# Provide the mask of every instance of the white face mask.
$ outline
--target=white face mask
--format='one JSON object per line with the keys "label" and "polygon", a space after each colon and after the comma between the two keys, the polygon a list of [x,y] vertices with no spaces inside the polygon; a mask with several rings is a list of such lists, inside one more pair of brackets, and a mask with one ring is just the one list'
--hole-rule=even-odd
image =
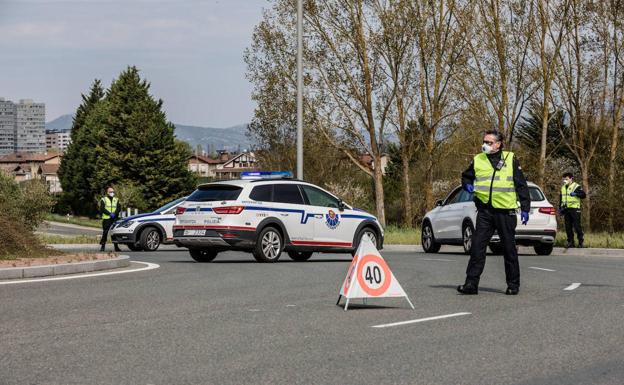
{"label": "white face mask", "polygon": [[107,194],[111,197],[111,198],[115,196],[115,193],[113,192],[111,192]]}
{"label": "white face mask", "polygon": [[486,154],[491,154],[493,150],[492,146],[489,145],[484,143],[482,146],[482,151]]}
{"label": "white face mask", "polygon": [[569,179],[563,179],[564,186],[565,185],[569,185],[571,182],[571,180]]}

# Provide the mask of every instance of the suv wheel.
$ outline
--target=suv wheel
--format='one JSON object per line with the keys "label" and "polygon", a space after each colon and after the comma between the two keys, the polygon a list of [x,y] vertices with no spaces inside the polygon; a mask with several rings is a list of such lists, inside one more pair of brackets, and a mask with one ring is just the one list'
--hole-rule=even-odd
{"label": "suv wheel", "polygon": [[215,259],[218,253],[219,252],[214,250],[208,249],[189,249],[189,252],[191,256],[195,261],[204,263],[205,262],[210,262]]}
{"label": "suv wheel", "polygon": [[474,232],[474,229],[472,224],[468,222],[467,222],[463,225],[462,232],[462,242],[465,254],[470,254],[471,252],[472,244],[472,240]]}
{"label": "suv wheel", "polygon": [[437,243],[435,239],[431,224],[427,220],[423,225],[421,232],[421,244],[425,253],[436,253],[441,249],[441,244]]}
{"label": "suv wheel", "polygon": [[154,251],[158,249],[160,245],[161,241],[161,237],[160,233],[157,229],[153,227],[149,227],[142,231],[140,238],[140,245],[143,250],[148,251]]}
{"label": "suv wheel", "polygon": [[259,262],[275,262],[280,258],[283,247],[283,243],[282,236],[276,228],[272,227],[266,227],[259,234],[253,253],[254,258]]}
{"label": "suv wheel", "polygon": [[309,259],[312,256],[313,252],[301,251],[292,251],[288,252],[288,255],[292,260],[297,261],[305,261]]}
{"label": "suv wheel", "polygon": [[547,244],[541,243],[539,244],[534,246],[534,249],[537,255],[539,255],[546,256],[551,254],[553,250],[554,245],[552,244]]}

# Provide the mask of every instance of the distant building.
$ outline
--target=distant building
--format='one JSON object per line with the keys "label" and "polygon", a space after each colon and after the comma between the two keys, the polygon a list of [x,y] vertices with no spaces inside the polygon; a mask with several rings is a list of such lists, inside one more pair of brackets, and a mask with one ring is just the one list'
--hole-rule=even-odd
{"label": "distant building", "polygon": [[36,103],[29,99],[25,99],[16,104],[11,101],[0,98],[0,155],[16,152],[25,153],[40,153],[45,152],[46,148],[45,125],[45,103]]}
{"label": "distant building", "polygon": [[216,179],[223,180],[236,179],[240,178],[242,172],[253,171],[257,171],[257,160],[253,152],[243,152],[233,157],[222,165],[216,170]]}
{"label": "distant building", "polygon": [[46,151],[59,151],[64,153],[71,142],[71,131],[65,130],[47,130],[46,133]]}
{"label": "distant building", "polygon": [[16,107],[14,103],[3,98],[0,98],[0,155],[9,154],[15,152],[15,141],[16,119]]}
{"label": "distant building", "polygon": [[217,169],[229,160],[229,155],[226,151],[225,153],[220,154],[218,158],[213,158],[203,155],[193,155],[189,160],[189,170],[195,173],[201,177],[206,177],[215,178]]}
{"label": "distant building", "polygon": [[0,156],[0,171],[12,177],[18,182],[36,179],[43,179],[48,185],[49,191],[55,193],[61,191],[60,183],[58,177],[58,169],[60,165],[61,157],[61,153],[51,152],[49,153],[34,154],[24,153],[17,153]]}

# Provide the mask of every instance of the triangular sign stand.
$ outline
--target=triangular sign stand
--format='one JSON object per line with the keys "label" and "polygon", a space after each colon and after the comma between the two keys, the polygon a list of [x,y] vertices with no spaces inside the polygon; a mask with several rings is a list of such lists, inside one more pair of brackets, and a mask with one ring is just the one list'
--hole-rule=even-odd
{"label": "triangular sign stand", "polygon": [[362,298],[366,304],[366,298],[391,298],[404,297],[412,308],[415,309],[412,303],[374,244],[368,237],[364,237],[361,241],[356,253],[348,270],[347,275],[340,289],[340,293],[336,305],[338,305],[343,297],[346,299],[344,310],[348,309],[350,299],[358,298]]}

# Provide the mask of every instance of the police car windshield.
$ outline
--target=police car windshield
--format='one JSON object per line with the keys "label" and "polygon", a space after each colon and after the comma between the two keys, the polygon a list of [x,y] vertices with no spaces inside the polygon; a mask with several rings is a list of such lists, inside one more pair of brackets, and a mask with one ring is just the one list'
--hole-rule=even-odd
{"label": "police car windshield", "polygon": [[220,201],[236,200],[240,194],[242,190],[240,186],[214,184],[200,187],[188,197],[187,201],[199,202]]}
{"label": "police car windshield", "polygon": [[164,212],[181,202],[185,200],[188,197],[182,197],[170,202],[159,208],[154,211],[156,213],[160,213]]}

